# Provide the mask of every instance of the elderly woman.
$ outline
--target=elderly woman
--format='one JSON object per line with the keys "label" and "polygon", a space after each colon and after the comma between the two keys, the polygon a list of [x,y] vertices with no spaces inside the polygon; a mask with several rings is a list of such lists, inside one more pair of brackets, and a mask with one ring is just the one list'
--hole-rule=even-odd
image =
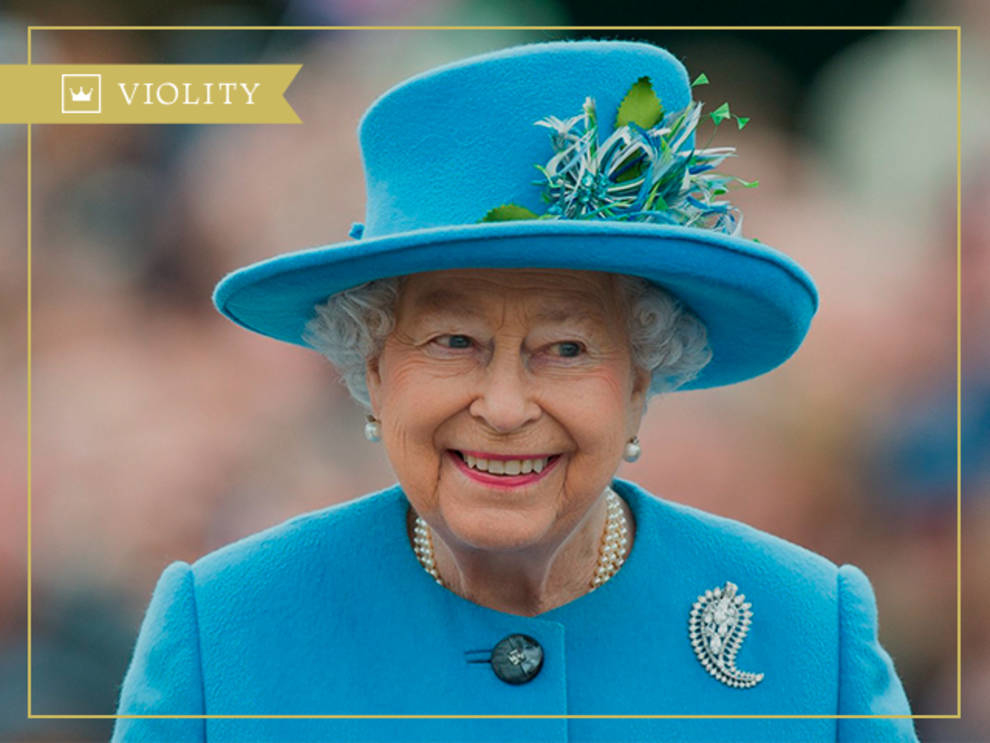
{"label": "elderly woman", "polygon": [[[793,353],[805,335],[818,299],[810,277],[790,259],[739,235],[739,215],[722,197],[732,179],[714,172],[729,150],[696,148],[693,134],[700,115],[683,67],[664,50],[636,42],[565,42],[513,48],[435,70],[401,84],[374,103],[360,126],[369,198],[367,227],[352,230],[353,241],[274,258],[233,273],[219,284],[214,300],[223,313],[247,329],[320,350],[336,364],[355,399],[370,412],[364,435],[382,443],[399,483],[388,490],[296,519],[164,572],[153,596],[121,694],[115,741],[293,741],[915,740],[908,705],[890,659],[877,642],[875,602],[865,575],[747,526],[659,499],[614,475],[620,462],[640,456],[637,432],[651,394],[734,383],[773,369]],[[397,715],[460,716],[436,719],[390,719]]]}

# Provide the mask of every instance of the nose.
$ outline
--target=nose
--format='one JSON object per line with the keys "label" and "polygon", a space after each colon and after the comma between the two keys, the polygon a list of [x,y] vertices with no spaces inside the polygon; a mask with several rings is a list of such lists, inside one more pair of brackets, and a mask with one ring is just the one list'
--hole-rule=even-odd
{"label": "nose", "polygon": [[482,421],[493,431],[501,434],[513,432],[538,419],[541,414],[541,408],[537,402],[520,353],[505,349],[495,352],[486,369],[476,395],[469,408],[471,415]]}

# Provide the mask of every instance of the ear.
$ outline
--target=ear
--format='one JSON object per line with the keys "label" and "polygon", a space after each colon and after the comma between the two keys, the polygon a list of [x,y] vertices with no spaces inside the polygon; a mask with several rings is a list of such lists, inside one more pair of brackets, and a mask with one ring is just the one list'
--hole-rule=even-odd
{"label": "ear", "polygon": [[366,364],[365,379],[372,413],[377,418],[380,412],[381,387],[382,385],[379,364],[380,356],[367,359]]}

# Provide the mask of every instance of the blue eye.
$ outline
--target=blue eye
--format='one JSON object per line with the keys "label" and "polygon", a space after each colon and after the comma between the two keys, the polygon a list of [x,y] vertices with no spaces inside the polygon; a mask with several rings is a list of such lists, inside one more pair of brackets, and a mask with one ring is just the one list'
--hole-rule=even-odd
{"label": "blue eye", "polygon": [[559,356],[567,358],[573,358],[579,356],[583,350],[581,344],[576,342],[563,342],[555,344]]}
{"label": "blue eye", "polygon": [[450,349],[466,349],[470,348],[472,343],[471,338],[465,335],[455,334],[447,335],[437,339],[438,342]]}

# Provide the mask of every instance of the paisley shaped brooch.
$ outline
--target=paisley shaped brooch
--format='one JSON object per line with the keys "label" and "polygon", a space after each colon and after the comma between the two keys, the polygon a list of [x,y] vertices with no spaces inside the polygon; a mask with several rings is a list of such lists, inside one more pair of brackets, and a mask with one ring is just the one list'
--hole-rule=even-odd
{"label": "paisley shaped brooch", "polygon": [[718,681],[735,688],[751,688],[763,680],[765,674],[741,671],[735,667],[735,658],[749,629],[752,615],[751,604],[746,602],[743,594],[737,593],[738,588],[733,582],[726,582],[724,586],[706,590],[704,594],[699,595],[691,610],[689,622],[689,637],[695,653],[703,667]]}

